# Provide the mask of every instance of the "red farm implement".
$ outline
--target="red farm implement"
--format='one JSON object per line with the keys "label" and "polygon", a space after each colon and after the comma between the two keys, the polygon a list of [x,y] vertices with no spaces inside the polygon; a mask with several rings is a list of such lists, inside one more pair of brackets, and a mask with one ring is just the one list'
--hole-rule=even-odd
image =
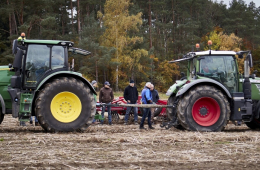
{"label": "red farm implement", "polygon": [[[114,123],[118,123],[120,120],[120,115],[122,116],[126,114],[126,106],[120,106],[120,104],[127,104],[127,103],[124,99],[124,97],[117,97],[116,100],[115,98],[111,104],[111,110],[112,120]],[[166,108],[158,107],[160,108],[155,108],[154,117],[166,118]],[[167,105],[167,100],[158,100],[157,105]],[[102,110],[102,106],[97,103],[97,112],[101,112]],[[142,116],[142,108],[138,107],[138,115],[141,116]],[[140,97],[139,95],[137,104],[140,105],[141,105],[141,100],[140,102],[141,96]],[[130,115],[130,116],[133,115],[133,110],[131,110]],[[117,105],[115,104],[119,104],[119,106],[113,106],[113,105]],[[107,112],[107,109],[106,110]]]}

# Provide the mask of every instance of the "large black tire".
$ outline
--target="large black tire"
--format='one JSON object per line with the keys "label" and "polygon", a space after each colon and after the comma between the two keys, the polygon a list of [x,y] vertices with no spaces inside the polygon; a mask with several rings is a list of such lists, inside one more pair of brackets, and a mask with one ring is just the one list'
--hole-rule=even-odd
{"label": "large black tire", "polygon": [[[172,108],[166,108],[166,112],[167,118],[170,122],[171,121],[174,119],[175,116],[177,119],[177,116],[172,114],[173,110]],[[174,105],[174,101],[176,97],[174,93],[173,95],[170,96],[167,101],[167,105],[171,105],[172,106]],[[177,125],[174,125],[175,128],[180,130],[184,130],[184,129],[180,123],[178,123],[179,121],[177,123]],[[175,114],[177,114],[176,112]]]}
{"label": "large black tire", "polygon": [[0,108],[0,124],[3,122],[4,118],[4,114],[2,112],[2,108]]}
{"label": "large black tire", "polygon": [[[82,81],[72,78],[60,77],[62,78],[55,79],[49,83],[47,83],[44,87],[39,93],[36,100],[36,114],[40,124],[43,128],[45,130],[49,132],[61,132],[78,131],[82,131],[86,129],[91,123],[93,119],[96,112],[96,106],[93,95],[89,87],[85,85]],[[77,105],[77,104],[81,104],[81,108]],[[67,96],[69,95],[73,96],[70,98]],[[60,97],[63,93],[64,97]],[[70,119],[71,116],[75,116],[73,117]]]}
{"label": "large black tire", "polygon": [[162,108],[155,108],[154,114],[154,118],[155,117],[159,116],[160,112],[161,114]]}
{"label": "large black tire", "polygon": [[260,118],[258,119],[254,119],[250,122],[245,122],[246,125],[251,129],[255,130],[256,129],[260,129]]}
{"label": "large black tire", "polygon": [[[171,120],[173,119],[174,115],[172,113],[173,109],[171,108],[166,108],[166,114],[168,119]],[[174,102],[176,96],[175,95],[171,95],[168,99],[167,101],[167,105],[169,105],[173,106]]]}
{"label": "large black tire", "polygon": [[177,115],[180,122],[183,127],[188,130],[197,131],[220,131],[224,129],[228,122],[230,115],[230,106],[226,96],[218,89],[212,86],[202,85],[204,86],[198,86],[192,89],[185,94],[180,100],[177,109]]}

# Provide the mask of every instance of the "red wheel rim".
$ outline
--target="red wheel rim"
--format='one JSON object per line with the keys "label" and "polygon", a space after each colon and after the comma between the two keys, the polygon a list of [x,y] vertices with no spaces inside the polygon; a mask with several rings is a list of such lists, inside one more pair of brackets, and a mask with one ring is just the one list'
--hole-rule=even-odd
{"label": "red wheel rim", "polygon": [[220,116],[220,107],[218,103],[215,99],[208,97],[202,97],[195,102],[192,108],[192,116],[196,123],[202,126],[210,126],[216,123],[218,120]]}

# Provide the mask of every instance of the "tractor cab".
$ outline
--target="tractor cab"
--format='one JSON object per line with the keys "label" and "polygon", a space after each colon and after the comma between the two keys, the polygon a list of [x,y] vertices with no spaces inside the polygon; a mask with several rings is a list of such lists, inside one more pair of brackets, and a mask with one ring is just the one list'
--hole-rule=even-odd
{"label": "tractor cab", "polygon": [[[14,87],[21,87],[24,89],[35,89],[39,83],[47,76],[55,72],[64,71],[68,71],[74,68],[70,68],[68,61],[68,51],[85,55],[91,54],[88,51],[72,47],[74,43],[69,41],[49,40],[30,40],[24,39],[22,40],[14,40],[13,45],[13,53],[16,54],[14,65],[15,72],[17,72],[16,77],[13,77]],[[72,67],[74,64],[72,62]]]}
{"label": "tractor cab", "polygon": [[205,77],[213,79],[219,82],[225,86],[228,90],[230,93],[239,91],[238,90],[238,70],[236,61],[235,57],[235,53],[229,54],[221,54],[224,52],[218,51],[211,51],[211,52],[210,56],[208,52],[204,53],[201,52],[202,54],[197,53],[198,56],[197,61],[197,66],[198,70],[196,75],[198,76],[197,78]]}

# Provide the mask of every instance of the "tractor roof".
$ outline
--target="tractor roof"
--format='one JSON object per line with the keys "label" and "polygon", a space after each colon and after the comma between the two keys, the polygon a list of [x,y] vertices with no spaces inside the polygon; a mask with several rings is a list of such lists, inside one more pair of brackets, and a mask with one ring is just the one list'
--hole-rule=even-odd
{"label": "tractor roof", "polygon": [[221,56],[226,55],[228,56],[233,55],[237,55],[240,53],[238,52],[239,53],[232,51],[221,51],[207,50],[209,51],[194,52],[190,52],[185,55],[184,55],[182,59],[175,60],[173,61],[169,61],[169,63],[173,63],[187,60],[190,60],[197,56],[214,55],[223,55]]}
{"label": "tractor roof", "polygon": [[70,41],[56,40],[30,40],[26,39],[22,41],[24,42],[22,43],[29,44],[43,44],[58,45],[62,45],[72,47],[74,44],[75,43]]}
{"label": "tractor roof", "polygon": [[191,52],[196,54],[196,56],[207,55],[237,55],[237,53],[233,51],[218,51],[210,50],[212,51],[209,50],[207,51],[195,52]]}

